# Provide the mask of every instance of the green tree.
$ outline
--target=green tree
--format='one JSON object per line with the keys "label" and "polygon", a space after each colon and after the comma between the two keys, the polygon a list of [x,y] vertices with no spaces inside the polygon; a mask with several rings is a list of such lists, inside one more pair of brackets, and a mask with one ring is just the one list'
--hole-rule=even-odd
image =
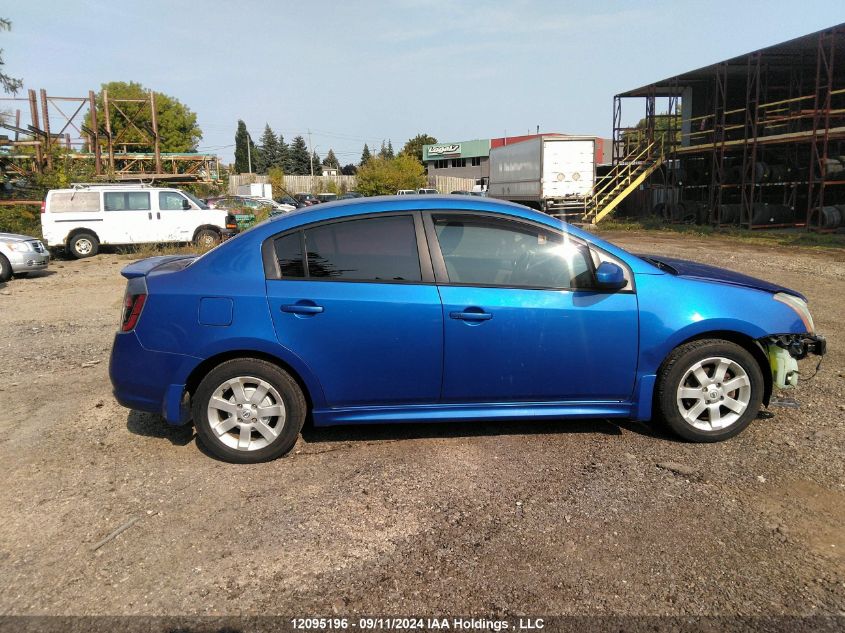
{"label": "green tree", "polygon": [[[243,120],[238,120],[237,129],[235,137],[235,150],[234,154],[235,158],[234,168],[237,173],[249,173],[250,160],[253,161],[253,169],[255,166],[254,162],[257,158],[255,147],[249,135],[245,124]],[[248,153],[251,152],[251,159]]]}
{"label": "green tree", "polygon": [[309,165],[309,174],[311,173],[310,170],[313,164],[313,175],[322,175],[322,167],[321,163],[320,158],[315,150],[312,154],[312,161]]}
{"label": "green tree", "polygon": [[296,136],[293,140],[289,148],[288,155],[290,169],[285,171],[293,175],[310,175],[310,161],[307,147],[303,136]]}
{"label": "green tree", "polygon": [[261,137],[257,153],[257,164],[256,169],[257,173],[266,173],[269,168],[278,164],[278,140],[275,134],[268,124],[265,124],[265,128]]}
{"label": "green tree", "polygon": [[285,191],[284,172],[282,168],[278,166],[270,166],[267,171],[268,180],[272,187],[273,195],[277,198],[281,197]]}
{"label": "green tree", "polygon": [[[203,135],[197,121],[197,115],[177,99],[156,91],[155,96],[160,147],[162,152],[194,152]],[[110,122],[112,134],[117,141],[118,146],[126,142],[131,150],[140,151],[153,151],[153,145],[149,133],[145,134],[138,130],[151,129],[152,119],[148,102],[127,102],[110,104]],[[97,122],[103,127],[105,122],[103,91],[108,91],[110,101],[117,99],[146,99],[149,95],[147,88],[137,82],[109,82],[102,85],[96,97]],[[118,108],[130,119],[134,118],[134,126],[118,111]],[[86,125],[91,127],[90,112],[85,118]]]}
{"label": "green tree", "polygon": [[406,142],[399,155],[408,155],[412,156],[422,163],[423,158],[423,146],[426,145],[435,144],[438,142],[436,138],[425,133],[421,133]]}
{"label": "green tree", "polygon": [[394,150],[392,144],[392,142],[389,138],[386,150],[385,155],[386,158],[391,159],[395,158]]}
{"label": "green tree", "polygon": [[365,143],[362,153],[360,162],[360,166],[363,166],[367,164],[371,158],[371,153],[369,149],[367,144]]}
{"label": "green tree", "polygon": [[340,171],[342,175],[355,175],[358,173],[358,169],[356,165],[350,163],[343,166]]}
{"label": "green tree", "polygon": [[332,149],[330,148],[327,154],[325,159],[322,161],[322,165],[326,167],[332,167],[330,168],[340,169],[340,165],[338,160]]}
{"label": "green tree", "polygon": [[390,159],[378,157],[372,158],[358,170],[356,190],[367,196],[395,194],[398,189],[416,189],[425,185],[426,180],[424,166],[412,156],[401,155],[396,158]]}
{"label": "green tree", "polygon": [[290,172],[289,155],[289,148],[282,134],[280,134],[278,139],[277,148],[277,162],[274,164],[286,172]]}
{"label": "green tree", "polygon": [[[5,93],[16,94],[23,84],[23,80],[12,77],[1,71],[5,65],[2,55],[3,51],[0,48],[0,83]],[[0,18],[0,31],[7,31],[11,30],[12,23],[9,19]]]}

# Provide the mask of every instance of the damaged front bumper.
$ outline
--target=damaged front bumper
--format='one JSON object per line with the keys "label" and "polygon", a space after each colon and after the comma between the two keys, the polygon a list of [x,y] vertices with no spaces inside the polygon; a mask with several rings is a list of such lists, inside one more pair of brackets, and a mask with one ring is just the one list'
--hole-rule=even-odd
{"label": "damaged front bumper", "polygon": [[797,386],[799,372],[797,361],[806,358],[809,354],[823,356],[827,350],[827,342],[823,336],[814,334],[788,334],[765,337],[761,342],[767,354],[772,371],[773,381],[773,387],[781,389],[787,389]]}

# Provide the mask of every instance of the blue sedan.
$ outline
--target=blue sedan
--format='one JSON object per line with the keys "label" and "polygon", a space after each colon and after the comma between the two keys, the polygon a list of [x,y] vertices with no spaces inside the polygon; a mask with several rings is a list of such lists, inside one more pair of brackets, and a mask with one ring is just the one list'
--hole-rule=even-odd
{"label": "blue sedan", "polygon": [[710,442],[731,438],[747,426],[776,389],[792,388],[797,382],[797,359],[825,352],[825,339],[817,335],[804,297],[796,291],[719,268],[657,256],[637,256],[552,217],[520,206],[483,198],[427,195],[360,199],[318,205],[265,221],[202,256],[155,257],[131,264],[121,272],[128,279],[121,327],[114,341],[109,371],[117,400],[125,407],[162,414],[170,424],[194,424],[201,444],[221,459],[242,464],[269,460],[289,452],[307,418],[317,426],[365,423],[594,418],[660,419],[687,441]]}

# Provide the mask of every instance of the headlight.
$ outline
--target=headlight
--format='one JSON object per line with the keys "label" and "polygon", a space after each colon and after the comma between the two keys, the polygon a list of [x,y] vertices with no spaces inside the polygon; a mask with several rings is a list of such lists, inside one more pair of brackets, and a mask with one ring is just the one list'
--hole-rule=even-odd
{"label": "headlight", "polygon": [[10,250],[20,252],[28,252],[32,250],[31,245],[27,242],[3,242]]}
{"label": "headlight", "polygon": [[798,297],[785,293],[776,293],[773,297],[775,300],[785,304],[793,309],[801,319],[808,333],[814,333],[814,323],[806,302]]}

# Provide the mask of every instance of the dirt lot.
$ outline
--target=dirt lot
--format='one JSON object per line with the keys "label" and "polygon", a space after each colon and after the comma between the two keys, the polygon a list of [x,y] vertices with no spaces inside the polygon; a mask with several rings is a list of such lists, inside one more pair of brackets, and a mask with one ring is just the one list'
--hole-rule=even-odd
{"label": "dirt lot", "polygon": [[[831,350],[819,375],[796,394],[801,409],[775,409],[775,418],[758,420],[738,438],[718,445],[684,444],[643,424],[597,420],[581,423],[476,424],[307,430],[290,457],[258,466],[230,466],[198,451],[191,428],[170,428],[157,416],[124,410],[113,401],[106,371],[124,286],[118,270],[127,260],[111,254],[80,262],[55,261],[48,274],[0,286],[0,459],[5,485],[0,488],[0,615],[23,614],[628,614],[719,615],[845,614],[845,434],[843,389],[845,385],[845,252],[753,246],[722,239],[627,233],[607,236],[636,252],[659,252],[717,264],[801,289],[809,296],[819,331],[828,336]],[[138,522],[94,552],[91,546],[133,517]],[[683,474],[657,466],[666,461],[681,463]]]}

